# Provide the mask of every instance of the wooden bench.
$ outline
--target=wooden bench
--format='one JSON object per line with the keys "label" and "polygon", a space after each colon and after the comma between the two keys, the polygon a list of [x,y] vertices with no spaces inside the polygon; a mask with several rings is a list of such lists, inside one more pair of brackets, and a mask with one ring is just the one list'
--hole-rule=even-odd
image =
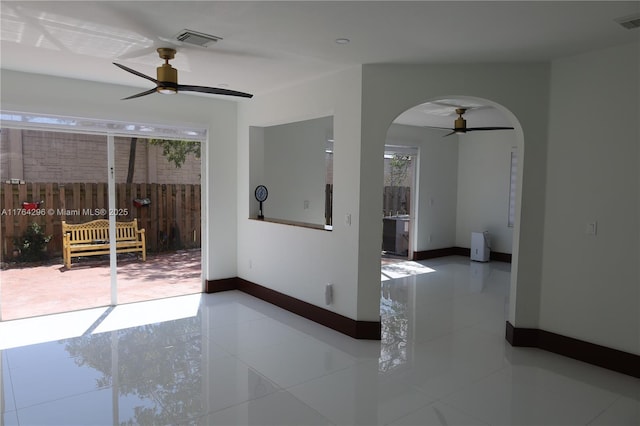
{"label": "wooden bench", "polygon": [[[64,263],[67,268],[71,268],[71,261],[72,257],[100,255],[106,255],[110,254],[109,236],[109,221],[106,219],[100,219],[80,224],[69,224],[62,220],[63,251]],[[140,252],[142,255],[142,260],[146,261],[145,229],[138,229],[137,218],[130,222],[116,222],[116,253],[129,253]]]}

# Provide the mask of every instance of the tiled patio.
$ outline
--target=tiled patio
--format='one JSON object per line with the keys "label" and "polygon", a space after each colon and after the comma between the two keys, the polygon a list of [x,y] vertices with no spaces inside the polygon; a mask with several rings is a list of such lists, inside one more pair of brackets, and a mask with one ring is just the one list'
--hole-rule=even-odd
{"label": "tiled patio", "polygon": [[[110,305],[111,298],[109,266],[108,257],[100,258],[84,258],[78,263],[74,263],[71,269],[65,268],[62,262],[43,265],[8,269],[0,271],[0,298],[1,320],[8,320]],[[123,255],[118,261],[118,272],[117,276],[119,304],[202,292],[201,263],[200,249],[167,253],[147,255],[147,262],[142,262],[138,257]]]}

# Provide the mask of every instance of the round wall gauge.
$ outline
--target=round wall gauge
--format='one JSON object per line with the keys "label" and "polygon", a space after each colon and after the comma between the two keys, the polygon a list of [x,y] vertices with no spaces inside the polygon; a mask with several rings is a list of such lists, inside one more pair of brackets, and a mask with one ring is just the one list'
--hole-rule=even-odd
{"label": "round wall gauge", "polygon": [[262,202],[266,200],[268,196],[268,192],[267,188],[263,185],[260,185],[256,187],[255,192],[255,197],[257,201]]}
{"label": "round wall gauge", "polygon": [[263,201],[267,200],[268,195],[268,191],[265,185],[258,185],[255,190],[255,197],[259,204],[258,219],[264,219],[263,208]]}

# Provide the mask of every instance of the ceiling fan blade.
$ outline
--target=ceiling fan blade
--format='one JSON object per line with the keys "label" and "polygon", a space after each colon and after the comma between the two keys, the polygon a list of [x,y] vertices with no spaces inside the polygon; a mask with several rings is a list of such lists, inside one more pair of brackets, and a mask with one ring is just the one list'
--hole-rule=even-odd
{"label": "ceiling fan blade", "polygon": [[126,100],[140,97],[148,95],[156,92],[156,88],[154,88],[148,90],[122,99],[122,100]]}
{"label": "ceiling fan blade", "polygon": [[481,127],[477,128],[466,128],[466,131],[473,131],[492,130],[512,130],[515,128],[511,127]]}
{"label": "ceiling fan blade", "polygon": [[451,132],[444,135],[442,136],[445,137],[458,133],[455,131],[456,130],[452,131]]}
{"label": "ceiling fan blade", "polygon": [[141,73],[137,71],[123,65],[114,62],[113,64],[120,68],[137,76],[144,78],[153,82],[157,84],[158,82],[156,79]]}
{"label": "ceiling fan blade", "polygon": [[243,97],[248,98],[252,98],[253,96],[252,94],[236,91],[226,89],[209,87],[201,86],[183,85],[178,84],[178,91],[190,91],[204,93],[224,95]]}

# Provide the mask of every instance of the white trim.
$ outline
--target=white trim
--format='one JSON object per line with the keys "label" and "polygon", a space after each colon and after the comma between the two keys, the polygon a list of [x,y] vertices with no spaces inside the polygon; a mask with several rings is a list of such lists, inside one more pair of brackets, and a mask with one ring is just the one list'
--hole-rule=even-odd
{"label": "white trim", "polygon": [[41,114],[7,111],[2,110],[0,114],[0,123],[1,127],[66,131],[80,133],[93,133],[131,136],[133,135],[149,139],[155,138],[162,139],[168,139],[189,140],[205,142],[207,138],[207,130],[198,126],[123,122],[110,120],[104,120],[92,118],[70,117],[46,114]]}
{"label": "white trim", "polygon": [[117,261],[116,232],[116,215],[114,213],[116,209],[116,193],[115,170],[115,138],[113,134],[109,133],[107,139],[108,193],[108,205],[109,213],[108,217],[109,223],[109,235],[114,236],[109,240],[110,254],[110,274],[111,306],[117,306]]}

